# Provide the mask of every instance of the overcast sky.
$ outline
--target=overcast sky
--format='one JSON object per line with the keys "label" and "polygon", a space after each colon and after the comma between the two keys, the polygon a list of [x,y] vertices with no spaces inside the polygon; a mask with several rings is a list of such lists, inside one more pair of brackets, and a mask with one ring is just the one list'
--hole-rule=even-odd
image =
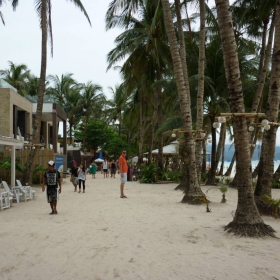
{"label": "overcast sky", "polygon": [[[47,74],[56,75],[60,76],[67,73],[73,73],[75,79],[79,82],[84,83],[91,81],[102,86],[103,90],[107,97],[112,97],[107,87],[114,87],[122,82],[117,71],[112,69],[106,72],[107,64],[107,53],[114,48],[114,39],[123,31],[119,29],[115,29],[108,31],[105,30],[105,15],[109,5],[112,0],[81,0],[91,20],[92,26],[90,26],[84,14],[69,1],[63,0],[52,0],[52,20],[54,47],[54,57],[50,56],[50,45],[48,44]],[[8,69],[8,60],[16,64],[26,64],[33,74],[39,77],[40,73],[41,45],[41,35],[38,18],[35,8],[35,0],[23,1],[20,1],[16,11],[13,11],[9,0],[6,0],[1,9],[6,25],[4,26],[0,21],[0,69]],[[215,0],[210,0],[209,5],[213,5]]]}
{"label": "overcast sky", "polygon": [[[92,26],[90,26],[86,18],[81,11],[70,2],[65,0],[56,1],[52,0],[52,18],[54,49],[54,56],[51,57],[49,43],[48,46],[48,51],[47,74],[58,75],[69,73],[73,73],[76,80],[83,83],[91,81],[102,86],[106,95],[110,96],[108,89],[109,86],[113,87],[121,82],[119,75],[117,71],[111,70],[106,73],[107,62],[106,58],[108,53],[114,46],[114,40],[121,30],[116,29],[105,32],[105,15],[110,1],[104,0],[81,0],[91,20]],[[37,14],[35,10],[35,1],[30,0],[23,3],[21,0],[17,9],[14,13],[9,2],[3,4],[1,11],[3,13],[6,25],[4,26],[0,21],[0,69],[8,69],[8,60],[16,64],[26,64],[33,74],[39,77],[40,73],[41,45],[41,36]]]}

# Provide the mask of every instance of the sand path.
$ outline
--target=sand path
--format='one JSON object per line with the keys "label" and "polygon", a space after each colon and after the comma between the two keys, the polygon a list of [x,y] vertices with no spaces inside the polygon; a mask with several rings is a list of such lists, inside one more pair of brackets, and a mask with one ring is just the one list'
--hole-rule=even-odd
{"label": "sand path", "polygon": [[[15,204],[13,208],[0,212],[0,279],[24,280],[64,279],[87,279],[91,280],[104,279],[150,279],[154,280],[175,279],[251,279],[270,280],[280,279],[280,241],[272,238],[258,240],[232,237],[224,233],[222,227],[232,220],[232,213],[236,208],[237,191],[231,189],[227,192],[227,204],[220,204],[221,194],[217,189],[210,190],[207,194],[211,202],[212,213],[206,213],[204,206],[192,206],[179,203],[182,198],[182,192],[173,190],[176,184],[147,185],[136,182],[127,182],[125,192],[128,198],[123,200],[119,196],[119,175],[114,179],[108,178],[104,179],[102,174],[97,174],[97,178],[93,179],[89,175],[86,184],[86,194],[74,193],[69,178],[65,179],[58,206],[59,215],[48,215],[50,209],[40,188],[36,188],[36,200]],[[264,217],[264,221],[280,233],[280,221],[269,217]],[[203,186],[203,191],[210,188]],[[280,197],[278,189],[275,193]]]}

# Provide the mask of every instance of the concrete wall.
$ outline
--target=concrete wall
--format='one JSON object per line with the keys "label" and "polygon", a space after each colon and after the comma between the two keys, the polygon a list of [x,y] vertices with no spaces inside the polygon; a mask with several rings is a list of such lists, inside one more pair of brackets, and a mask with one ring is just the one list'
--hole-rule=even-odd
{"label": "concrete wall", "polygon": [[0,106],[0,134],[14,138],[13,131],[13,105],[17,106],[19,109],[27,112],[26,121],[27,121],[26,126],[26,132],[29,134],[33,133],[32,132],[32,103],[17,93],[10,89],[2,88],[0,88],[0,101],[1,99]]}

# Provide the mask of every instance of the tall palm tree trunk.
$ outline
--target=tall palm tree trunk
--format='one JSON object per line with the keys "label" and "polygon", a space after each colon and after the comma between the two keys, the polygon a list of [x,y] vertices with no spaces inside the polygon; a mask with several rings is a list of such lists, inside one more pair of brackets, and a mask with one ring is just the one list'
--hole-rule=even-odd
{"label": "tall palm tree trunk", "polygon": [[[157,104],[153,104],[151,105],[153,109],[152,116],[151,126],[150,131],[150,136],[149,134],[150,139],[148,155],[148,164],[150,164],[152,160],[152,153],[154,142],[154,137],[156,124],[157,114],[158,107]],[[157,99],[156,94],[154,95],[155,103],[157,103]]]}
{"label": "tall palm tree trunk", "polygon": [[[41,32],[42,36],[41,53],[41,69],[40,74],[39,91],[37,105],[35,120],[33,127],[33,143],[38,144],[40,139],[41,120],[42,114],[43,103],[43,99],[45,91],[46,68],[47,66],[47,10],[47,0],[42,0],[41,13]],[[34,160],[35,150],[31,149],[28,157],[28,161],[23,176],[23,182],[29,182],[32,178],[32,164]]]}
{"label": "tall palm tree trunk", "polygon": [[[157,94],[158,118],[158,126],[160,129],[163,123],[163,112],[162,107],[163,109],[162,100],[162,87],[157,87],[156,90]],[[160,170],[162,170],[164,166],[163,165],[163,133],[160,131],[158,134],[158,166]],[[162,79],[162,75],[160,70],[158,66],[157,73],[157,79],[158,81]]]}
{"label": "tall palm tree trunk", "polygon": [[222,149],[221,162],[221,163],[219,171],[219,176],[223,176],[224,172],[225,155],[225,138],[224,140]]}
{"label": "tall palm tree trunk", "polygon": [[229,166],[225,174],[223,175],[226,176],[230,176],[232,172],[233,167],[236,159],[236,152],[234,152],[234,153]]}
{"label": "tall palm tree trunk", "polygon": [[145,131],[143,116],[143,105],[144,107],[143,97],[141,93],[140,94],[140,122],[139,141],[139,149],[138,160],[138,164],[141,164],[143,161],[143,153],[144,135],[144,129]]}
{"label": "tall palm tree trunk", "polygon": [[272,20],[267,44],[266,45],[267,30],[268,22],[264,22],[263,32],[262,45],[260,54],[261,54],[260,58],[260,62],[257,80],[258,86],[255,94],[253,99],[251,111],[255,113],[259,107],[259,106],[263,92],[263,90],[265,83],[268,68],[270,60],[272,47],[274,30],[275,15],[274,13]]}
{"label": "tall palm tree trunk", "polygon": [[[274,230],[269,226],[265,224],[261,218],[255,203],[253,193],[251,173],[251,162],[249,141],[249,137],[247,129],[247,122],[245,117],[236,117],[233,115],[232,121],[235,140],[236,160],[238,188],[238,203],[234,218],[232,222],[225,226],[225,230],[240,236],[260,237],[263,236],[274,236]],[[245,112],[243,97],[242,83],[241,82],[238,56],[237,51],[237,46],[234,33],[231,13],[230,9],[229,0],[215,0],[217,11],[218,20],[222,46],[223,50],[224,64],[228,87],[230,108],[232,113]]]}
{"label": "tall palm tree trunk", "polygon": [[[278,117],[280,98],[280,1],[278,1],[276,7],[275,33],[273,53],[272,60],[272,67],[270,79],[270,89],[268,98],[267,103],[267,119],[271,122],[278,122]],[[263,200],[263,196],[266,195],[271,196],[271,188],[274,171],[274,159],[276,140],[276,136],[277,126],[271,126],[269,130],[264,132],[262,147],[261,156],[263,160],[263,167],[262,176],[258,176],[258,181],[262,187],[259,199]]]}
{"label": "tall palm tree trunk", "polygon": [[[197,114],[196,129],[198,130],[202,130],[203,126],[203,109],[204,87],[204,79],[205,57],[205,4],[204,0],[199,0],[200,10],[200,21],[199,44],[199,52],[198,75],[198,80],[197,103]],[[203,144],[202,141],[198,141],[197,143],[196,141],[196,158],[198,178],[200,180],[201,177],[202,161],[201,153]]]}
{"label": "tall palm tree trunk", "polygon": [[201,172],[202,174],[206,174],[206,168],[207,154],[206,145],[206,141],[204,141],[202,145],[203,151],[202,167]]}
{"label": "tall palm tree trunk", "polygon": [[226,134],[226,123],[222,123],[221,126],[220,132],[219,141],[216,153],[215,166],[215,170],[217,171],[218,166],[222,153],[223,149],[224,149]]}
{"label": "tall palm tree trunk", "polygon": [[208,172],[208,176],[207,180],[206,185],[214,185],[216,184],[215,180],[216,174],[216,137],[216,130],[217,129],[213,128],[213,124],[215,119],[214,117],[211,117],[211,131],[212,139],[211,156],[211,166],[209,171]]}
{"label": "tall palm tree trunk", "polygon": [[185,202],[193,204],[198,202],[200,200],[195,200],[195,198],[203,196],[199,183],[197,176],[196,165],[195,150],[195,146],[191,130],[192,130],[192,122],[190,106],[190,92],[188,79],[184,78],[182,62],[179,52],[178,46],[173,23],[172,16],[168,0],[161,0],[163,8],[165,24],[166,24],[166,28],[172,59],[176,83],[179,97],[180,105],[181,117],[182,115],[183,129],[187,132],[184,132],[184,142],[185,148],[182,154],[182,158],[185,164],[189,166],[189,170],[193,171],[189,173],[189,186],[186,190],[182,202]]}

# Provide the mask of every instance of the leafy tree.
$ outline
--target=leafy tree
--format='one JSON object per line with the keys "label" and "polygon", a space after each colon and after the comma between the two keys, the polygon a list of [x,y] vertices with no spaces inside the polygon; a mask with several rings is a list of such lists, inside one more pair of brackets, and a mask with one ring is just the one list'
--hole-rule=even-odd
{"label": "leafy tree", "polygon": [[131,149],[129,144],[126,141],[126,135],[124,134],[119,135],[118,133],[112,130],[111,132],[112,132],[107,139],[105,144],[103,145],[103,149],[107,152],[109,156],[113,156],[114,158],[118,158],[120,155],[122,150],[127,150],[127,154],[129,154]]}
{"label": "leafy tree", "polygon": [[87,130],[84,129],[84,124],[79,124],[77,130],[75,130],[74,134],[77,139],[84,139],[85,143],[85,147],[92,149],[95,151],[99,148],[103,148],[105,144],[110,138],[110,136],[114,133],[113,129],[109,128],[107,123],[105,121],[101,121],[95,120],[97,121],[90,120],[88,123]]}

